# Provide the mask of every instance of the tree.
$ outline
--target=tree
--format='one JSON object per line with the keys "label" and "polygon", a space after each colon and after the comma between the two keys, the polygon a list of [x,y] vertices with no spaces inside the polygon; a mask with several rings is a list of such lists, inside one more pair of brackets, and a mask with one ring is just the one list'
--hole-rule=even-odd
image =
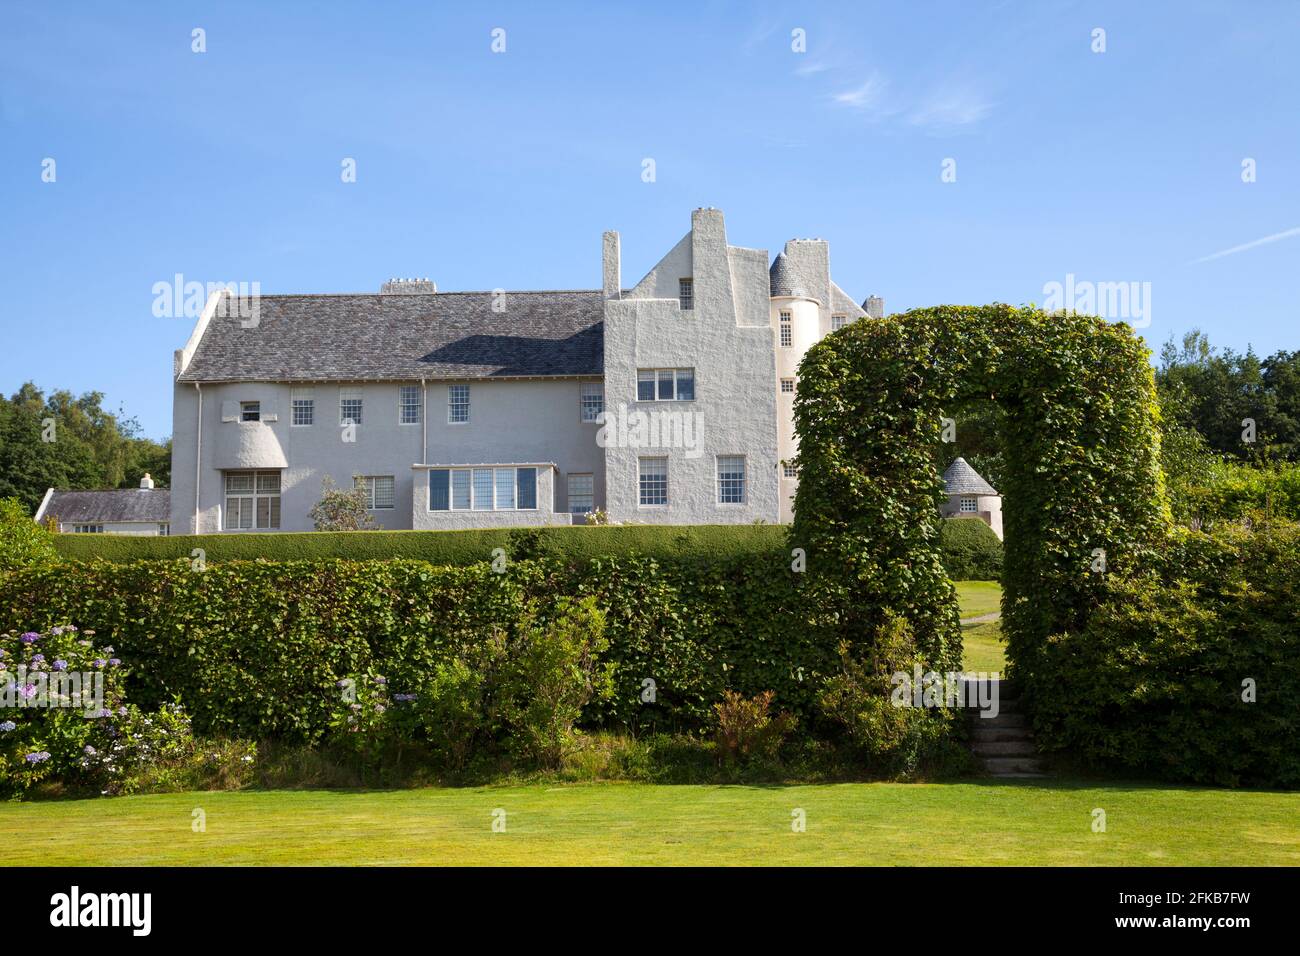
{"label": "tree", "polygon": [[371,530],[375,528],[373,516],[368,512],[368,502],[365,489],[360,484],[349,490],[339,489],[328,474],[322,481],[322,498],[310,511],[316,531],[344,531]]}

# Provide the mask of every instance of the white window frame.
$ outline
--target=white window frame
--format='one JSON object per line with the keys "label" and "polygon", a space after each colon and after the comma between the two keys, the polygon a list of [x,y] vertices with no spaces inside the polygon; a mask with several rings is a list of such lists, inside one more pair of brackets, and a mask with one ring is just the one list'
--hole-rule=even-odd
{"label": "white window frame", "polygon": [[[568,510],[570,514],[586,514],[594,510],[595,505],[594,492],[594,475],[590,473],[570,473],[566,480],[566,489]],[[586,507],[575,507],[575,498],[586,502]],[[579,481],[579,488],[575,491],[575,479]],[[584,486],[586,490],[581,490]]]}
{"label": "white window frame", "polygon": [[[455,384],[448,385],[447,400],[447,424],[466,424],[470,423],[471,407],[471,393],[469,384]],[[463,407],[463,417],[457,417],[458,410]],[[459,397],[463,395],[463,400]]]}
{"label": "white window frame", "polygon": [[694,296],[693,281],[693,277],[687,277],[683,278],[679,278],[679,309],[682,311],[693,311]]}
{"label": "white window frame", "polygon": [[[641,402],[695,402],[696,390],[695,369],[691,367],[679,367],[677,368],[649,368],[637,370],[637,386],[636,401]],[[689,376],[691,391],[691,398],[680,398],[680,384],[685,376]],[[654,383],[654,398],[646,399],[641,397],[641,387],[642,383]],[[666,381],[671,388],[671,397],[661,397],[661,384]]]}
{"label": "white window frame", "polygon": [[832,315],[832,331],[837,331],[845,327],[849,324],[849,320],[847,314],[841,313],[836,313]]}
{"label": "white window frame", "polygon": [[[403,385],[399,386],[398,419],[398,425],[418,425],[422,423],[423,415],[423,401],[421,385]],[[413,411],[413,417],[408,418],[408,412]],[[412,395],[415,401],[409,400]]]}
{"label": "white window frame", "polygon": [[959,499],[959,514],[978,514],[978,496],[971,494],[962,494]]}
{"label": "white window frame", "polygon": [[604,413],[604,390],[603,383],[580,383],[580,422],[585,423],[597,423],[600,415]]}
{"label": "white window frame", "polygon": [[[291,406],[290,423],[291,427],[311,427],[314,423],[314,390],[310,388],[292,388],[291,393]],[[305,418],[305,421],[299,421],[300,417]],[[305,413],[300,416],[300,412]]]}
{"label": "white window frame", "polygon": [[[744,506],[747,502],[747,468],[745,455],[717,455],[715,461],[716,485],[716,501],[719,506]],[[724,462],[728,462],[733,469],[736,461],[740,462],[739,479],[735,477],[736,473],[734,470],[726,472],[724,477]]]}
{"label": "white window frame", "polygon": [[782,462],[783,476],[786,479],[796,479],[798,476],[796,467],[793,463],[787,462]]}
{"label": "white window frame", "polygon": [[782,394],[793,394],[795,391],[795,378],[782,378],[780,381],[780,390]]}
{"label": "white window frame", "polygon": [[[223,471],[222,486],[222,497],[221,530],[225,532],[279,530],[282,523],[281,505],[283,490],[282,474],[280,470],[269,470],[234,469]],[[233,477],[251,477],[251,486],[248,490],[236,489],[232,491],[229,480]],[[231,511],[230,506],[231,500],[239,502],[236,527],[228,527],[228,521]],[[275,491],[265,490],[263,478],[275,478]],[[266,502],[266,524],[259,523],[262,502]],[[243,526],[243,515],[246,505],[249,511],[250,519],[248,526]]]}
{"label": "white window frame", "polygon": [[[367,510],[371,511],[390,510],[395,510],[396,495],[395,476],[389,475],[378,475],[362,476],[358,475],[355,479],[357,485],[365,490],[367,502]],[[387,504],[380,504],[379,487],[380,481],[388,483]]]}
{"label": "white window frame", "polygon": [[[668,460],[667,456],[649,456],[638,458],[638,506],[642,508],[663,508],[669,505]],[[647,486],[647,479],[658,479],[662,477],[662,500],[647,500],[647,498],[656,499],[661,496],[655,493],[660,482],[656,481],[653,486]],[[662,462],[662,471],[647,472],[647,464],[658,470]]]}
{"label": "white window frame", "polygon": [[792,347],[792,312],[787,310],[783,310],[779,312],[779,325],[780,347],[785,348]]}
{"label": "white window frame", "polygon": [[[432,513],[480,511],[539,511],[539,482],[541,468],[534,466],[525,465],[504,467],[490,466],[445,468],[431,468],[426,479],[426,510]],[[431,508],[431,475],[436,472],[445,472],[448,476],[448,508]],[[534,506],[527,508],[521,507],[519,501],[519,471],[528,470],[533,472],[533,492]],[[502,487],[507,479],[512,486],[508,505],[503,500]],[[458,484],[464,485],[463,492],[468,495],[464,504],[458,504],[456,490]],[[482,481],[477,491],[474,479],[475,473],[486,473],[490,478]],[[481,496],[482,491],[491,491],[486,502]]]}
{"label": "white window frame", "polygon": [[102,524],[73,524],[73,533],[103,533],[104,527]]}
{"label": "white window frame", "polygon": [[[339,425],[344,426],[351,424],[359,426],[364,422],[364,395],[361,388],[339,388]],[[345,412],[345,403],[351,403],[356,402],[356,416],[352,417]]]}
{"label": "white window frame", "polygon": [[240,402],[240,423],[261,422],[261,412],[260,401],[256,400]]}

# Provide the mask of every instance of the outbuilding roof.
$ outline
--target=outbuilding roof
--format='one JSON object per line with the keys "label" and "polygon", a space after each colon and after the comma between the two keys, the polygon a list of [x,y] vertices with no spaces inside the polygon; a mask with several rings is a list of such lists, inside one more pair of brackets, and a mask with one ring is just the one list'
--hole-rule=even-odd
{"label": "outbuilding roof", "polygon": [[964,494],[987,495],[995,495],[999,493],[960,456],[948,467],[943,476],[946,494],[951,495]]}
{"label": "outbuilding roof", "polygon": [[60,523],[97,524],[127,522],[168,523],[170,516],[170,492],[166,489],[123,489],[78,491],[51,490],[36,517],[41,521],[53,514]]}

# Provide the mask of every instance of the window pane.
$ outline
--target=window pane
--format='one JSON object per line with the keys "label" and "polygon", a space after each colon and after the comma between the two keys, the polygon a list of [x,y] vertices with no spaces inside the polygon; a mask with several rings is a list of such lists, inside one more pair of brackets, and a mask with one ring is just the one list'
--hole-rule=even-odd
{"label": "window pane", "polygon": [[502,468],[495,471],[496,502],[495,506],[497,510],[515,510],[515,495],[516,477],[514,468]]}
{"label": "window pane", "polygon": [[241,402],[241,417],[244,422],[253,422],[260,421],[260,402]]}
{"label": "window pane", "polygon": [[473,510],[493,510],[493,469],[473,469]]}
{"label": "window pane", "polygon": [[727,503],[740,504],[744,502],[744,458],[740,456],[724,456],[718,458],[718,467],[719,503]]}
{"label": "window pane", "polygon": [[403,424],[416,424],[420,422],[421,400],[420,388],[416,386],[402,386],[400,390],[400,398],[399,421]]}
{"label": "window pane", "polygon": [[593,476],[589,474],[570,474],[567,480],[569,512],[575,514],[584,514],[591,511],[594,506],[594,485]]}
{"label": "window pane", "polygon": [[694,400],[694,376],[693,369],[678,369],[676,372],[676,387],[677,391],[676,398],[681,401]]}
{"label": "window pane", "polygon": [[224,528],[227,530],[233,530],[238,528],[239,506],[239,499],[227,497],[225,505]]}
{"label": "window pane", "polygon": [[227,473],[226,478],[226,489],[227,493],[241,493],[253,491],[253,473],[245,472]]}
{"label": "window pane", "polygon": [[254,499],[250,498],[239,499],[240,506],[239,529],[249,529],[253,527],[253,510]]}
{"label": "window pane", "polygon": [[580,388],[581,404],[581,421],[586,422],[595,422],[604,409],[603,385],[596,383],[583,383]]}
{"label": "window pane", "polygon": [[429,477],[429,510],[434,511],[448,510],[450,506],[450,476],[448,470],[444,469],[430,470]]}
{"label": "window pane", "polygon": [[340,424],[346,424],[350,422],[358,425],[362,423],[363,404],[361,398],[346,398],[341,400],[340,405]]}
{"label": "window pane", "polygon": [[651,370],[638,372],[638,390],[637,397],[638,401],[653,401],[655,398],[655,373]]}
{"label": "window pane", "polygon": [[314,400],[309,398],[294,398],[292,404],[292,424],[296,426],[308,426],[313,424],[314,418]]}
{"label": "window pane", "polygon": [[271,493],[278,494],[280,491],[280,474],[277,472],[259,472],[257,475],[257,493]]}
{"label": "window pane", "polygon": [[448,420],[452,423],[469,422],[470,387],[466,385],[453,385],[448,387]]}
{"label": "window pane", "polygon": [[639,459],[639,481],[640,505],[667,505],[667,460],[662,458]]}
{"label": "window pane", "polygon": [[674,396],[674,371],[670,369],[658,370],[658,400],[673,400]]}
{"label": "window pane", "polygon": [[373,502],[372,507],[378,510],[393,509],[395,502],[395,478],[391,476],[378,476],[373,479],[371,495]]}
{"label": "window pane", "polygon": [[536,481],[536,468],[517,468],[517,508],[521,510],[532,510],[537,508]]}
{"label": "window pane", "polygon": [[469,510],[471,505],[470,474],[468,470],[457,470],[452,472],[452,508],[456,510]]}

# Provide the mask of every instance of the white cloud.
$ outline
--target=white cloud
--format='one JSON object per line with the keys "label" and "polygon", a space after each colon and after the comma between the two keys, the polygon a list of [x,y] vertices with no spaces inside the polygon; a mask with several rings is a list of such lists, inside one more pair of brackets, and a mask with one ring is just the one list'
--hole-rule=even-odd
{"label": "white cloud", "polygon": [[1245,251],[1253,248],[1300,235],[1300,227],[1296,227],[1220,251],[1192,260],[1192,264],[1200,263]]}
{"label": "white cloud", "polygon": [[992,105],[973,89],[965,86],[949,86],[932,92],[910,111],[906,121],[911,125],[939,132],[952,130],[978,123],[991,113]]}
{"label": "white cloud", "polygon": [[836,93],[832,98],[838,104],[861,110],[872,110],[877,108],[881,103],[887,83],[878,73],[873,73],[864,83],[859,86]]}

